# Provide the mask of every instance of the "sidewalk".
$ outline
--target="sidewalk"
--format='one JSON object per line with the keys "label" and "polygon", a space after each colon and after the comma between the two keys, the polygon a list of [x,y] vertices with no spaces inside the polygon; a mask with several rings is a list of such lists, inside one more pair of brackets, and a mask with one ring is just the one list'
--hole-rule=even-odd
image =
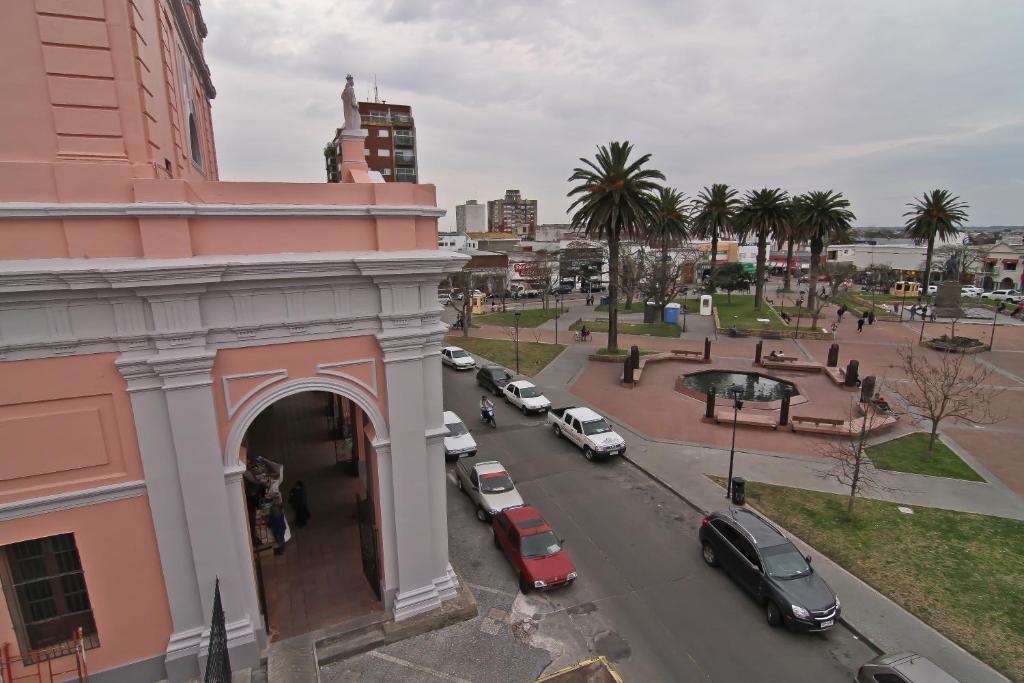
{"label": "sidewalk", "polygon": [[[910,650],[923,654],[962,681],[1001,682],[1007,679],[913,615],[818,552],[815,568],[843,598],[843,622],[877,649],[887,652]],[[681,442],[655,441],[610,417],[620,428],[628,443],[627,459],[699,510],[708,511],[723,507],[726,503],[721,489],[704,474],[725,474],[728,466],[728,450]],[[1024,511],[1020,499],[1002,485],[984,484],[896,473],[884,473],[907,491],[877,496],[881,499],[1023,519]],[[803,457],[745,451],[737,454],[743,473],[753,480],[838,493],[837,487],[818,476],[824,463]],[[572,345],[536,378],[554,405],[569,405],[583,402],[570,391],[572,380],[586,365],[586,353]],[[808,547],[794,536],[794,540],[805,552]]]}

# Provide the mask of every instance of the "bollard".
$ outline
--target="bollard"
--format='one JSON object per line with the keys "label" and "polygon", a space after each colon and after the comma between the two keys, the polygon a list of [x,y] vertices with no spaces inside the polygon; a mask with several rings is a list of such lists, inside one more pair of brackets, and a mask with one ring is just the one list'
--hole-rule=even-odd
{"label": "bollard", "polygon": [[839,349],[839,345],[836,343],[832,343],[830,347],[828,352],[827,367],[838,367]]}
{"label": "bollard", "polygon": [[857,386],[859,378],[858,377],[859,362],[856,359],[849,361],[846,370],[844,386],[849,387],[853,387]]}
{"label": "bollard", "polygon": [[709,338],[705,336],[704,349],[704,362],[710,362],[711,358],[711,342]]}
{"label": "bollard", "polygon": [[633,384],[633,373],[634,367],[632,363],[632,354],[626,356],[623,362],[623,383],[629,384]]}
{"label": "bollard", "polygon": [[708,388],[706,395],[706,408],[705,417],[713,420],[715,417],[715,390],[712,388]]}
{"label": "bollard", "polygon": [[866,403],[870,402],[874,395],[876,380],[875,376],[866,376],[862,381],[861,385],[860,400],[861,403]]}
{"label": "bollard", "polygon": [[782,397],[782,401],[779,420],[779,425],[783,426],[787,425],[789,420],[790,404],[791,398],[788,393]]}
{"label": "bollard", "polygon": [[762,359],[763,347],[763,340],[759,340],[755,347],[755,351],[754,364],[760,364]]}
{"label": "bollard", "polygon": [[640,359],[640,355],[638,347],[639,346],[633,345],[630,350],[630,356],[633,368],[635,369],[640,367],[639,363]]}

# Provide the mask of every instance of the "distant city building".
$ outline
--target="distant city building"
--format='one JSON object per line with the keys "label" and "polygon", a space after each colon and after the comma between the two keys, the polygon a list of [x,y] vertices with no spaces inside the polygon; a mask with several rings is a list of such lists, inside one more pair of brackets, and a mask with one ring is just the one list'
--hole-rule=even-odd
{"label": "distant city building", "polygon": [[[379,172],[386,182],[418,182],[418,162],[414,121],[411,106],[372,102],[359,102],[359,108],[363,127],[368,133],[364,150],[365,160],[370,170]],[[327,182],[339,182],[342,158],[341,149],[341,131],[339,127],[333,140],[327,144],[324,151]]]}
{"label": "distant city building", "polygon": [[537,214],[537,201],[523,199],[519,190],[511,189],[506,191],[503,199],[488,201],[487,208],[488,230],[492,232],[510,232],[520,237],[533,238],[535,234]]}
{"label": "distant city building", "polygon": [[572,232],[570,224],[544,224],[537,225],[535,229],[534,240],[541,242],[558,242],[562,237],[567,236]]}
{"label": "distant city building", "polygon": [[470,232],[485,232],[487,229],[487,216],[486,207],[475,200],[467,200],[465,204],[456,206],[456,228],[458,233],[463,234]]}

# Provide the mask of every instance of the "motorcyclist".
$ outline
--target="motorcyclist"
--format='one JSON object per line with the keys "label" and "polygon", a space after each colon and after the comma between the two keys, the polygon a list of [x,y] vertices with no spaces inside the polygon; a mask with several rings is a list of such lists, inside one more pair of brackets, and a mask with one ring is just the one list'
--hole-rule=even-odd
{"label": "motorcyclist", "polygon": [[486,395],[482,395],[480,403],[481,414],[482,418],[486,416],[488,410],[493,411],[494,405]]}

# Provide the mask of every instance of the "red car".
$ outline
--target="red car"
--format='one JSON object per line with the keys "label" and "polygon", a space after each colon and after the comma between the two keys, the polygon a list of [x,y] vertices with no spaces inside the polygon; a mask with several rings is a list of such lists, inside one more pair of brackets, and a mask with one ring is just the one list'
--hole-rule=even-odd
{"label": "red car", "polygon": [[519,575],[520,588],[524,593],[534,588],[547,589],[570,583],[578,577],[575,567],[562,547],[562,543],[536,509],[530,506],[523,506],[504,510],[495,516],[492,522],[492,531],[495,545],[502,550]]}

